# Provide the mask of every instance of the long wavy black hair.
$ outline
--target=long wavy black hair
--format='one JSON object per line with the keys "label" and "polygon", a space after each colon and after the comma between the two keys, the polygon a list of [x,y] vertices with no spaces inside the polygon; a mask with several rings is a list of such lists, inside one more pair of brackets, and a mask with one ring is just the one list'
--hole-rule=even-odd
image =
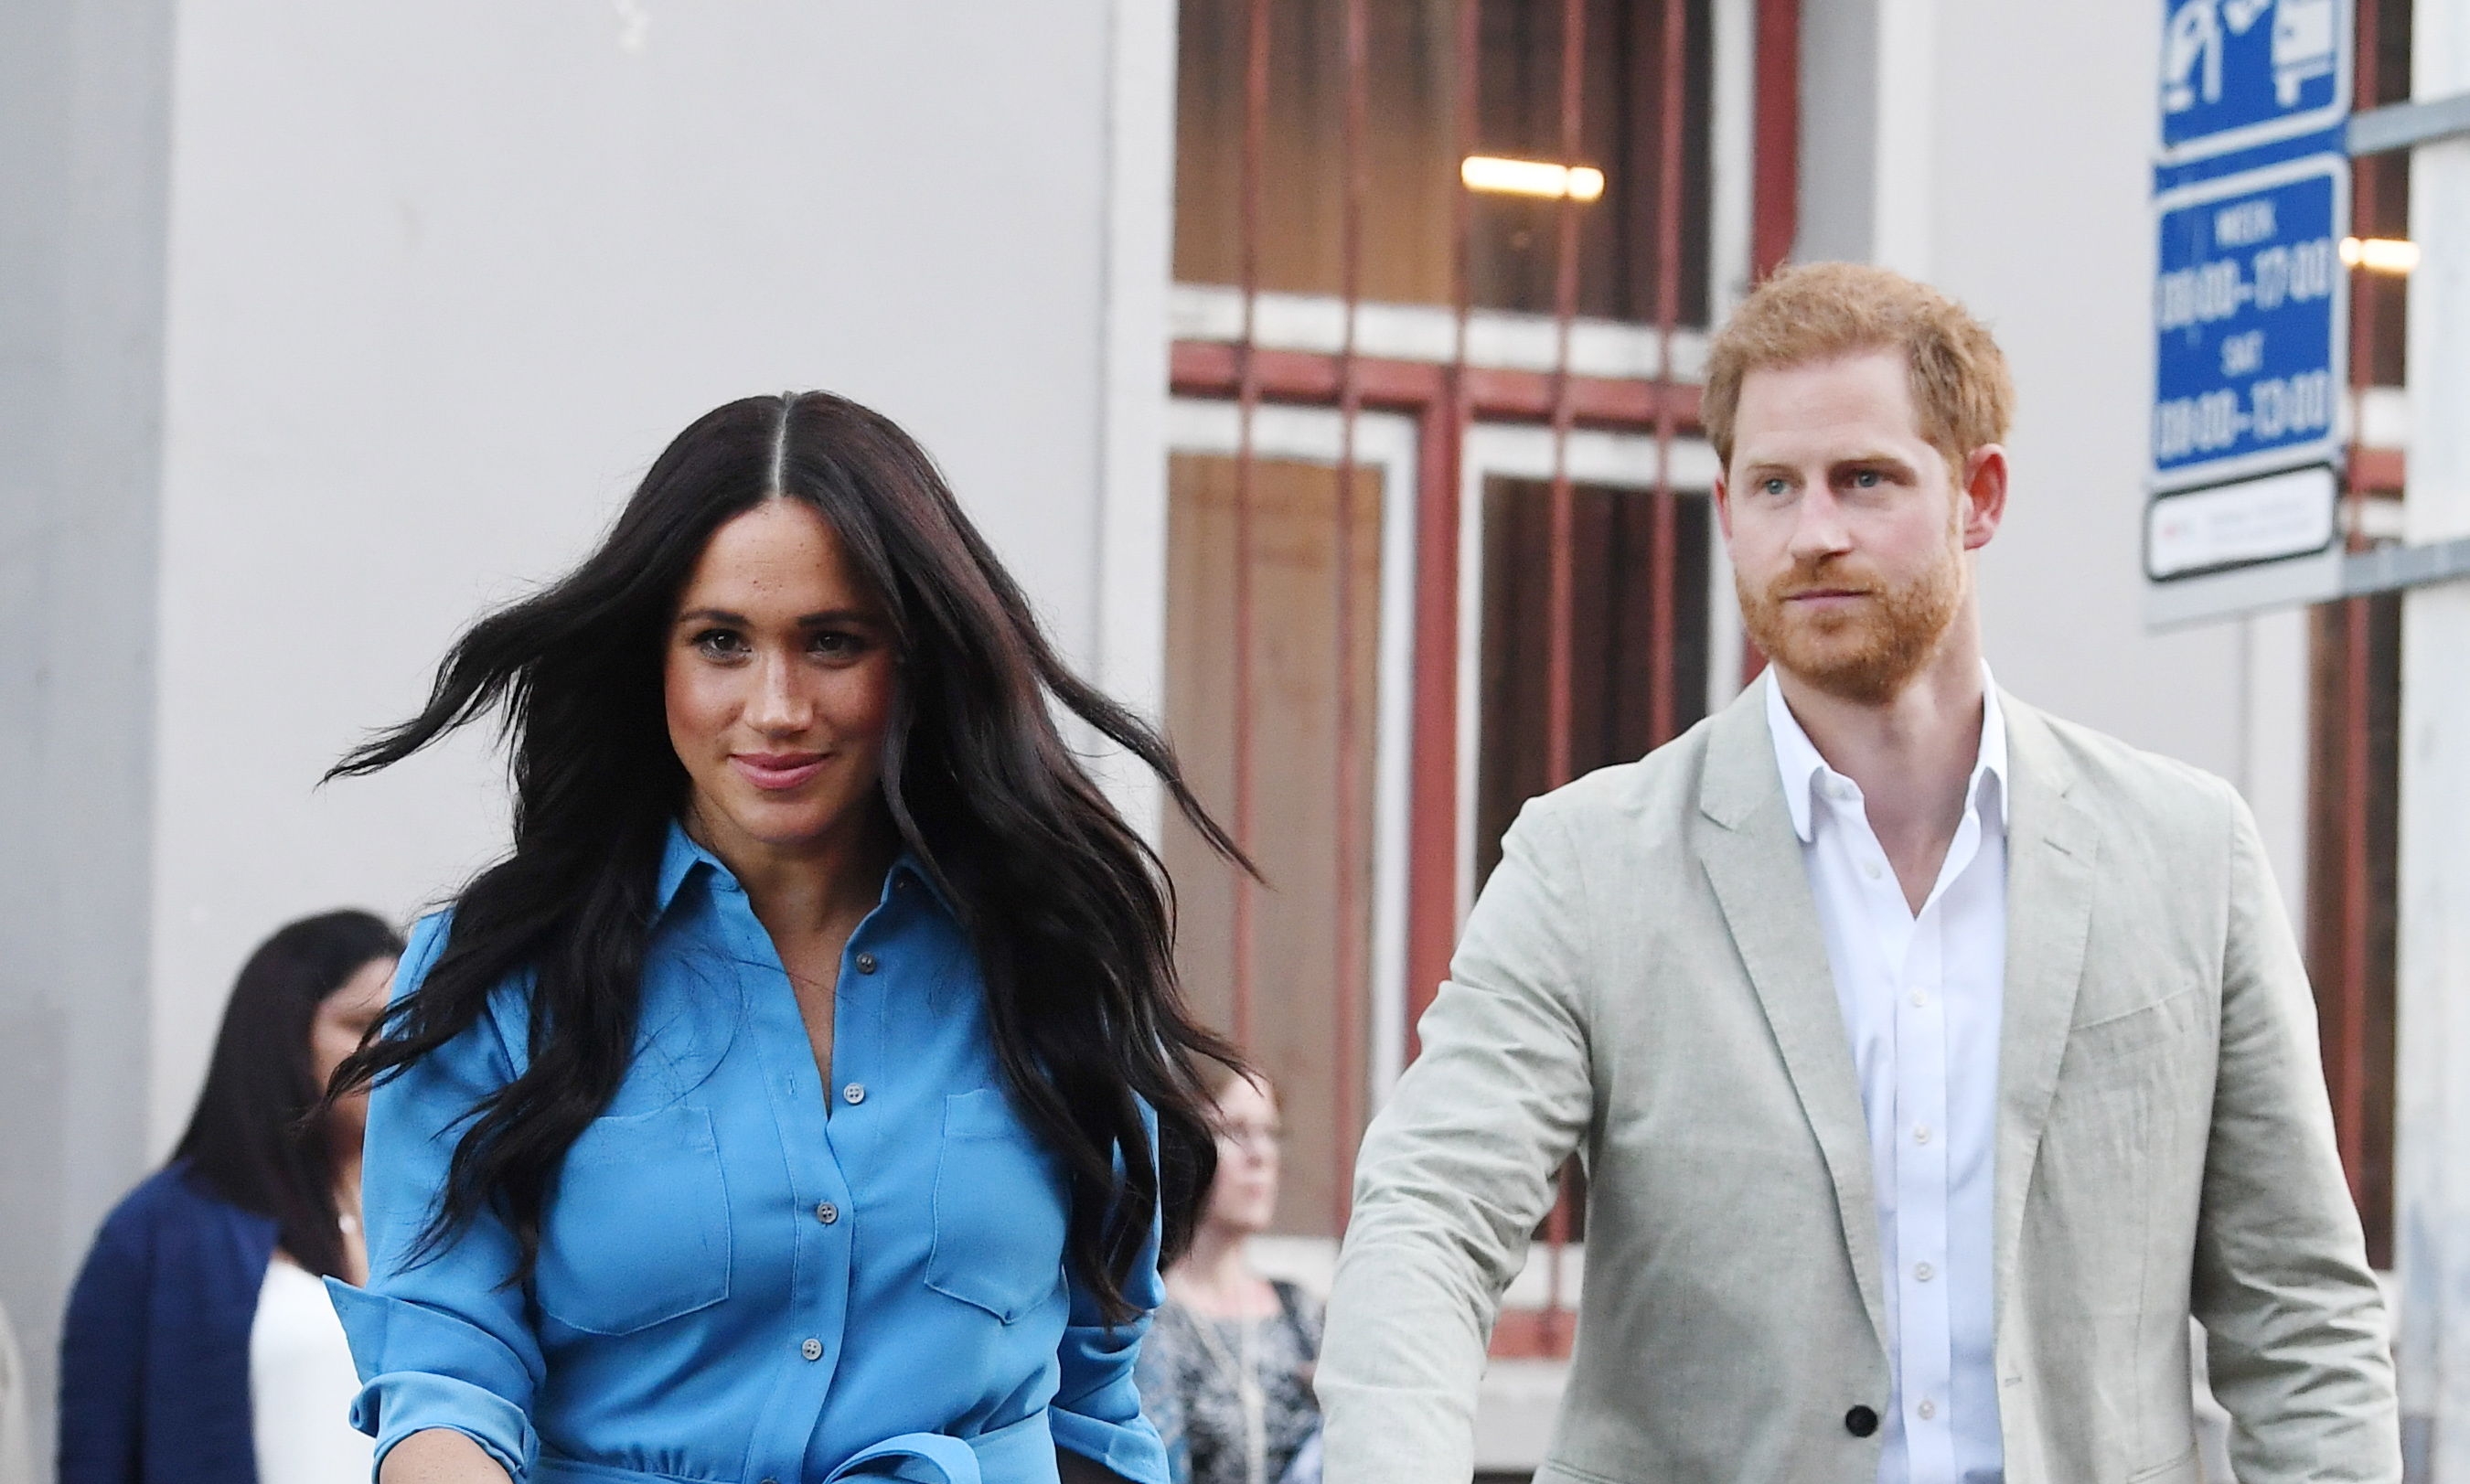
{"label": "long wavy black hair", "polygon": [[294,921],[278,930],[252,953],[240,971],[225,1008],[198,1104],[174,1154],[223,1201],[275,1220],[279,1244],[298,1264],[320,1276],[344,1276],[342,1241],[326,1122],[310,1042],[319,1005],[368,964],[400,957],[405,943],[387,923],[366,911],[340,910]]}
{"label": "long wavy black hair", "polygon": [[[1200,1066],[1238,1058],[1185,1009],[1173,963],[1174,898],[1158,857],[1110,805],[1059,729],[1050,699],[1152,769],[1197,829],[1229,860],[1243,857],[1187,788],[1171,751],[1152,728],[1071,673],[1052,649],[1030,607],[921,449],[890,420],[843,398],[813,392],[735,401],[698,419],[661,453],[595,552],[548,589],[480,618],[451,647],[421,713],[355,749],[328,776],[363,775],[401,761],[451,730],[496,712],[511,760],[514,846],[457,896],[448,942],[415,992],[397,1002],[372,1040],[336,1074],[337,1092],[383,1080],[464,1032],[510,975],[532,975],[528,1067],[471,1110],[421,1251],[435,1250],[489,1208],[519,1241],[518,1282],[529,1277],[564,1153],[619,1088],[633,1054],[659,858],[690,787],[665,731],[663,643],[693,565],[722,523],[774,498],[803,500],[829,522],[851,565],[876,591],[897,635],[900,678],[884,748],[882,796],[901,839],[955,904],[979,956],[994,1051],[1014,1101],[1070,1171],[1068,1263],[1112,1322],[1134,1312],[1124,1289],[1154,1227],[1167,1254],[1182,1247],[1216,1165]],[[1154,1108],[1160,1136],[1153,1149],[1139,1110]]]}

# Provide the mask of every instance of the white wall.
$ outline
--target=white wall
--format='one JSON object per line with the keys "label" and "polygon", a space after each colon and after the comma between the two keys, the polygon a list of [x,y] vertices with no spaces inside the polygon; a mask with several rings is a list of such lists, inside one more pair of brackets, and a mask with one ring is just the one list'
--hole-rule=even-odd
{"label": "white wall", "polygon": [[[709,406],[744,394],[826,386],[881,407],[924,441],[1074,655],[1093,646],[1109,218],[1109,0],[1017,6],[776,0],[686,7],[646,0],[369,7],[196,0],[180,7],[176,62],[158,683],[151,1125],[158,1151],[183,1122],[227,985],[249,946],[283,919],[346,902],[402,916],[451,888],[503,839],[495,767],[476,745],[315,793],[314,778],[361,730],[406,714],[457,626],[578,555],[666,438]],[[1113,207],[1133,224],[1167,212],[1162,170]],[[1162,293],[1149,334],[1114,315],[1117,342],[1156,343],[1164,333]]]}

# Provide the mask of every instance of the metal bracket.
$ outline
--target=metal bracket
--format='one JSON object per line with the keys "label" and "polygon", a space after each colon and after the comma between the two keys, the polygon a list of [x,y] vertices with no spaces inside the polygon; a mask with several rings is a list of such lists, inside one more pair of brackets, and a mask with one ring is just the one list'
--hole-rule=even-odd
{"label": "metal bracket", "polygon": [[2359,596],[2470,577],[2470,536],[2445,542],[2415,545],[2389,545],[2343,555],[2341,573],[2340,596]]}
{"label": "metal bracket", "polygon": [[2352,113],[2346,126],[2346,150],[2354,157],[2408,149],[2414,146],[2470,132],[2470,92],[2438,99],[2408,102]]}
{"label": "metal bracket", "polygon": [[2353,553],[2334,547],[2322,553],[2149,585],[2146,591],[2147,629],[2157,632],[2198,623],[2470,578],[2470,536],[2418,545],[2387,545]]}

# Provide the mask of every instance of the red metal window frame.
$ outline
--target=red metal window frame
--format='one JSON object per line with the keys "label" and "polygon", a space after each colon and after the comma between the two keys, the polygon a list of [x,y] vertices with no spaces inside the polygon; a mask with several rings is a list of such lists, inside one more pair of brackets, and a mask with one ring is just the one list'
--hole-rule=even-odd
{"label": "red metal window frame", "polygon": [[[1539,422],[1550,419],[1554,379],[1548,373],[1484,369],[1358,356],[1355,362],[1363,407],[1410,415],[1417,426],[1417,506],[1412,680],[1407,1015],[1411,1056],[1413,1028],[1444,977],[1457,929],[1459,530],[1458,490],[1461,440],[1475,421]],[[1571,376],[1566,388],[1577,426],[1652,435],[1662,412],[1677,435],[1698,434],[1700,389],[1691,384]],[[1297,405],[1337,406],[1341,374],[1339,356],[1309,352],[1254,350],[1248,359],[1261,399]],[[1243,385],[1241,347],[1226,342],[1177,341],[1171,350],[1171,385],[1175,395],[1225,400]]]}

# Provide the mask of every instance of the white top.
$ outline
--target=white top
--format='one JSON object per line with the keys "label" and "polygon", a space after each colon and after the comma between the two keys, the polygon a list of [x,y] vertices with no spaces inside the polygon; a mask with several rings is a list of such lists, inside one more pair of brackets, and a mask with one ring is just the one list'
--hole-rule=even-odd
{"label": "white top", "polygon": [[1829,766],[1793,716],[1771,674],[1767,693],[1769,726],[1853,1056],[1868,1129],[1883,1264],[1893,1394],[1883,1419],[1879,1484],[1995,1484],[2004,1472],[1993,1358],[1993,1156],[2006,941],[2006,735],[1997,694],[1985,666],[1985,707],[1978,757],[1968,784],[1965,814],[1920,914],[1913,913],[1869,823],[1859,786]]}
{"label": "white top", "polygon": [[345,1334],[321,1280],[280,1256],[269,1262],[250,1331],[249,1380],[257,1473],[260,1484],[367,1484],[373,1470],[373,1440],[351,1426],[347,1413],[361,1386]]}

